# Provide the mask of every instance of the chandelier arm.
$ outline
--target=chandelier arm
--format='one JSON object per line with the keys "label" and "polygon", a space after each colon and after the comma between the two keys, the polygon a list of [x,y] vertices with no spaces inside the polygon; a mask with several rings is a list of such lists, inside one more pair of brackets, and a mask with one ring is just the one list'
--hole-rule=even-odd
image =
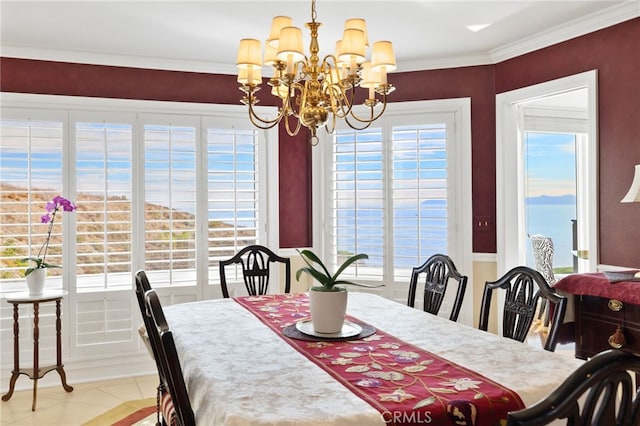
{"label": "chandelier arm", "polygon": [[254,117],[250,112],[249,116],[251,123],[256,127],[262,130],[266,130],[270,129],[274,127],[278,124],[278,121],[268,124],[262,124],[259,120],[261,119],[258,117]]}
{"label": "chandelier arm", "polygon": [[[284,108],[280,109],[277,116],[271,120],[260,117],[254,109],[252,104],[249,104],[249,116],[253,124],[263,129],[268,129],[274,127],[281,120],[284,115]],[[256,124],[256,121],[263,124],[261,125]],[[268,127],[263,127],[262,125],[266,125]]]}
{"label": "chandelier arm", "polygon": [[337,117],[342,119],[347,117],[351,113],[353,106],[353,101],[355,90],[353,87],[349,90],[350,96],[347,95],[346,91],[341,90],[340,85],[336,83],[329,86],[328,89],[332,92],[337,94],[340,96],[331,96],[331,99],[335,99],[337,108],[332,108],[333,112]]}
{"label": "chandelier arm", "polygon": [[289,136],[295,136],[299,133],[301,126],[301,124],[300,120],[297,120],[296,128],[292,131],[291,132],[288,116],[284,119],[285,124],[285,128]]}
{"label": "chandelier arm", "polygon": [[344,117],[345,123],[351,128],[358,131],[364,130],[368,128],[372,124],[374,120],[369,121],[365,121],[357,120],[360,122],[366,124],[362,127],[359,127],[351,123],[348,116]]}
{"label": "chandelier arm", "polygon": [[371,105],[369,106],[371,113],[369,120],[365,118],[361,118],[352,110],[350,113],[351,117],[358,121],[362,123],[370,123],[378,119],[385,112],[387,104],[386,100],[386,96],[383,92],[382,96],[383,98],[381,102],[382,108],[378,113],[374,115],[373,113],[375,105]]}
{"label": "chandelier arm", "polygon": [[337,120],[336,119],[336,115],[337,114],[333,113],[331,115],[331,125],[330,127],[328,122],[325,126],[326,131],[330,134],[332,134],[335,132]]}

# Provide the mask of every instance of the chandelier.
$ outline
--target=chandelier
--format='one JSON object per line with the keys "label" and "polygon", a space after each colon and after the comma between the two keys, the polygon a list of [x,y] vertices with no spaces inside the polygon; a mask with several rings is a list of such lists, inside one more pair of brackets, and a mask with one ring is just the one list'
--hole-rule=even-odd
{"label": "chandelier", "polygon": [[[293,26],[291,17],[277,16],[273,18],[270,34],[266,42],[263,62],[261,42],[256,39],[241,39],[237,56],[238,80],[244,93],[241,102],[247,106],[250,119],[253,125],[261,129],[273,128],[284,119],[286,131],[291,136],[297,135],[302,125],[310,130],[310,144],[318,144],[317,129],[324,126],[331,134],[335,130],[337,119],[344,119],[348,126],[357,130],[365,129],[386,110],[387,97],[395,88],[387,82],[387,72],[397,69],[391,41],[376,41],[372,47],[371,60],[367,61],[368,38],[365,19],[355,18],[346,21],[342,40],[337,41],[335,54],[325,56],[320,62],[318,38],[318,29],[321,25],[316,19],[315,0],[311,2],[311,21],[306,24],[311,36],[309,57],[303,52],[302,29]],[[279,109],[276,118],[263,118],[258,115],[254,107],[259,101],[255,94],[261,89],[263,65],[273,68],[273,75],[268,82],[273,96],[279,98]],[[357,87],[368,89],[368,94],[361,106],[354,107]]]}

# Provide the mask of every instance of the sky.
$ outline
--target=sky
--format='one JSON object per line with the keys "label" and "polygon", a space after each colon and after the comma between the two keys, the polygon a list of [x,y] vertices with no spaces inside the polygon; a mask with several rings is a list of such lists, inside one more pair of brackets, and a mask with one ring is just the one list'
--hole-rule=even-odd
{"label": "sky", "polygon": [[534,133],[527,133],[525,144],[527,180],[526,185],[527,196],[532,197],[544,195],[556,196],[576,194],[575,145],[575,136],[570,134]]}

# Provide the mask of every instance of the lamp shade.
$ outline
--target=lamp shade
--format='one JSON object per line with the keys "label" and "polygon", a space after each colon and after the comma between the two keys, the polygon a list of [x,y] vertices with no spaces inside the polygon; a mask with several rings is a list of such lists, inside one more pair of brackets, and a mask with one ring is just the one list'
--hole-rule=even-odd
{"label": "lamp shade", "polygon": [[376,88],[382,84],[383,84],[382,78],[379,72],[372,69],[370,62],[366,62],[362,64],[362,80],[359,87],[368,88]]}
{"label": "lamp shade", "polygon": [[300,28],[292,26],[281,28],[280,37],[278,48],[277,58],[284,61],[289,61],[291,55],[293,62],[296,62],[304,60],[304,53],[302,39],[302,32]]}
{"label": "lamp shade", "polygon": [[346,20],[344,29],[353,28],[363,30],[364,34],[365,46],[369,46],[368,34],[365,19],[359,18],[353,18]]}
{"label": "lamp shade", "polygon": [[372,61],[372,67],[373,71],[380,70],[384,67],[384,69],[387,73],[396,69],[396,63],[395,56],[393,50],[392,43],[389,41],[378,41],[373,44],[371,63]]}
{"label": "lamp shade", "polygon": [[261,76],[261,68],[256,69],[252,68],[239,68],[238,73],[237,81],[241,84],[246,85],[251,84],[258,85],[262,83]]}
{"label": "lamp shade", "polygon": [[277,61],[277,47],[276,47],[271,44],[271,40],[267,40],[265,44],[264,65],[267,66],[273,66]]}
{"label": "lamp shade", "polygon": [[344,62],[349,62],[354,58],[356,63],[361,63],[365,61],[366,46],[365,39],[365,33],[363,30],[354,28],[345,28],[343,35],[341,46],[341,52],[338,59]]}
{"label": "lamp shade", "polygon": [[635,170],[634,177],[629,190],[625,196],[620,202],[626,203],[635,202],[640,202],[640,164],[635,165]]}
{"label": "lamp shade", "polygon": [[279,43],[280,33],[283,27],[293,26],[292,18],[285,16],[275,16],[272,21],[269,38],[269,44],[273,47],[277,48]]}
{"label": "lamp shade", "polygon": [[251,68],[258,69],[262,67],[261,50],[260,41],[256,39],[242,39],[238,50],[237,59],[237,67],[241,69]]}

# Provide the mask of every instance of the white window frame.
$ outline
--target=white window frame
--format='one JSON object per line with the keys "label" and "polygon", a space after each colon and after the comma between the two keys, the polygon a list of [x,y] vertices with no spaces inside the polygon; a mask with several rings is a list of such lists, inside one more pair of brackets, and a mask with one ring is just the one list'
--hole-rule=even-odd
{"label": "white window frame", "polygon": [[578,74],[503,93],[496,96],[496,225],[497,251],[497,272],[499,277],[510,269],[526,262],[525,247],[524,200],[523,194],[524,188],[521,126],[518,105],[530,101],[579,89],[587,89],[588,95],[587,115],[588,119],[588,146],[584,149],[576,149],[577,162],[578,232],[578,250],[588,252],[588,259],[578,259],[578,271],[596,271],[598,262],[598,227],[597,223],[598,181],[597,83],[597,71],[593,70]]}
{"label": "white window frame", "polygon": [[[388,128],[394,125],[394,118],[400,126],[407,123],[404,118],[408,115],[427,115],[445,113],[453,114],[456,125],[453,130],[453,143],[456,145],[451,159],[456,165],[456,174],[450,178],[454,186],[455,200],[450,200],[454,224],[452,231],[456,234],[453,236],[458,252],[456,266],[472,281],[472,209],[470,204],[471,198],[471,98],[452,99],[393,103],[388,104],[381,120],[386,120]],[[328,193],[330,186],[332,136],[323,130],[319,132],[320,141],[318,146],[313,148],[312,164],[314,177],[312,183],[313,223],[313,250],[326,257],[326,223],[328,216],[327,209],[331,207],[324,195]],[[459,321],[471,325],[473,321],[473,286],[468,286]],[[385,287],[377,291],[385,297],[407,303],[396,291],[399,284],[394,282],[392,277],[385,276]],[[386,163],[384,167],[390,171],[390,163]],[[386,262],[393,262],[392,257],[387,257]],[[384,269],[391,270],[388,264]],[[380,124],[373,122],[372,127]],[[386,161],[390,161],[388,155]]]}

